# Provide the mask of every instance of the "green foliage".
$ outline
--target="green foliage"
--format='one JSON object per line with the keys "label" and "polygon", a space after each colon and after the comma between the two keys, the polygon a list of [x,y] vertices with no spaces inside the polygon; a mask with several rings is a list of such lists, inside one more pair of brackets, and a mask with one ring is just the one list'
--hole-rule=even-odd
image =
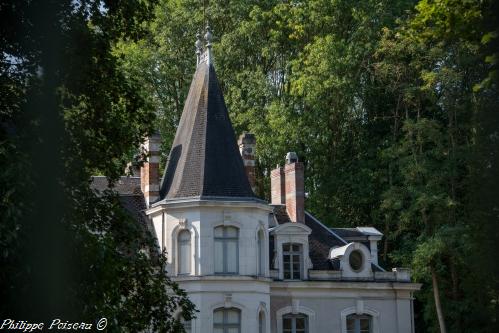
{"label": "green foliage", "polygon": [[0,81],[2,94],[0,100],[0,158],[2,169],[0,176],[0,265],[1,297],[0,312],[6,317],[25,320],[46,320],[56,318],[66,321],[95,323],[100,317],[108,318],[108,332],[136,332],[151,329],[160,332],[183,331],[180,322],[171,315],[180,307],[187,320],[193,315],[194,307],[182,290],[165,276],[165,258],[157,253],[155,241],[145,227],[124,211],[117,195],[113,192],[95,193],[90,188],[90,176],[96,173],[108,175],[111,184],[122,174],[131,154],[153,128],[154,112],[146,91],[139,81],[121,70],[118,58],[113,53],[113,46],[123,40],[137,40],[143,37],[153,14],[154,2],[138,1],[51,1],[47,2],[19,1],[1,3]]}
{"label": "green foliage", "polygon": [[[475,172],[488,166],[496,170],[497,166],[492,160],[477,153],[482,147],[478,141],[484,135],[482,115],[488,114],[490,106],[497,103],[496,88],[492,86],[482,91],[475,89],[488,75],[480,39],[484,29],[485,3],[454,1],[420,1],[413,16],[392,31],[386,29],[377,54],[378,58],[375,68],[382,83],[397,102],[397,108],[402,109],[402,126],[395,141],[384,153],[392,162],[398,176],[393,189],[389,188],[384,194],[383,210],[400,221],[394,228],[396,234],[395,243],[407,243],[392,253],[393,259],[405,265],[411,265],[418,280],[427,284],[431,283],[430,270],[435,270],[440,287],[443,310],[449,331],[494,332],[497,328],[497,320],[492,299],[497,299],[497,281],[482,270],[495,270],[494,265],[484,264],[487,268],[477,268],[474,263],[482,246],[476,225],[479,221],[473,216],[477,212],[472,200],[488,200],[471,184],[480,181]],[[425,326],[430,330],[437,330],[436,317],[431,302],[431,289],[427,288],[419,297],[425,303],[424,316]],[[487,305],[475,303],[479,299],[488,299]],[[481,287],[471,282],[479,280],[485,284]],[[487,208],[487,215],[493,213],[492,205]],[[485,238],[497,239],[493,233]],[[489,252],[485,256],[494,261]],[[415,241],[406,242],[411,236]],[[487,275],[490,281],[482,280]]]}
{"label": "green foliage", "polygon": [[203,30],[207,19],[214,31],[214,48],[216,67],[236,132],[250,131],[256,134],[259,195],[269,199],[268,173],[278,163],[283,163],[285,152],[295,150],[306,165],[307,208],[327,224],[337,226],[373,225],[385,234],[380,251],[382,265],[412,267],[418,281],[423,283],[423,291],[417,294],[418,326],[421,331],[437,331],[438,327],[432,290],[432,269],[439,282],[444,315],[450,332],[492,332],[497,330],[498,269],[493,256],[499,243],[497,232],[497,185],[497,57],[497,2],[448,0],[434,1],[342,1],[249,1],[241,2],[209,1],[204,11],[200,2],[162,0],[157,8],[155,20],[148,26],[145,39],[124,39],[116,45],[113,52],[125,73],[148,91],[147,99],[155,108],[163,138],[163,160],[167,155],[195,67],[194,34]]}

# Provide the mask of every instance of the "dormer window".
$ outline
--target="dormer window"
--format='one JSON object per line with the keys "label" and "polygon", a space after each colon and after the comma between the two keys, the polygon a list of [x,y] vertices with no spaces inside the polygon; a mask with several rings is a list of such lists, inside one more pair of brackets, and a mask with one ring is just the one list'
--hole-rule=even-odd
{"label": "dormer window", "polygon": [[229,227],[222,226],[214,228],[214,244],[215,252],[214,256],[215,268],[215,274],[237,274],[239,265],[238,260],[238,229],[234,227]]}
{"label": "dormer window", "polygon": [[363,255],[359,250],[355,250],[351,252],[349,258],[349,264],[353,271],[357,272],[361,271],[363,267],[363,263],[364,259],[363,260]]}
{"label": "dormer window", "polygon": [[361,243],[353,242],[340,247],[334,247],[330,249],[329,259],[333,262],[339,262],[339,270],[342,271],[342,276],[346,278],[373,278],[373,273],[370,258],[370,253],[368,248]]}
{"label": "dormer window", "polygon": [[285,243],[287,244],[283,244],[283,260],[284,280],[300,280],[302,277],[302,248],[301,244],[289,243]]}

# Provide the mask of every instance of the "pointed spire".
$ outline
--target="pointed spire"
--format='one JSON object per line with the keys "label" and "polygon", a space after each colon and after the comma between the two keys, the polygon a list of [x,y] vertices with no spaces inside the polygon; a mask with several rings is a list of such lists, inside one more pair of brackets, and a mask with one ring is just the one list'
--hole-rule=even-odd
{"label": "pointed spire", "polygon": [[[228,199],[243,198],[253,200],[255,197],[245,172],[244,165],[238,147],[233,129],[212,61],[211,48],[212,34],[208,25],[205,34],[206,47],[204,52],[200,57],[190,88],[165,170],[160,189],[160,200],[170,200],[182,198],[223,198]],[[200,39],[196,43],[197,52],[200,52]]]}

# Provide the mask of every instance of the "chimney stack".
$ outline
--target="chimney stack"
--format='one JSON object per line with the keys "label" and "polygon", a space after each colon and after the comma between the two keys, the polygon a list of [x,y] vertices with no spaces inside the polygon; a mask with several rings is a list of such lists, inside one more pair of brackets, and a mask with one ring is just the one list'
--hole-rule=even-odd
{"label": "chimney stack", "polygon": [[305,219],[304,200],[305,202],[304,181],[304,164],[298,161],[297,153],[289,152],[286,156],[286,163],[284,167],[278,167],[271,171],[271,204],[285,204],[287,212],[292,222],[299,222],[304,223]]}
{"label": "chimney stack", "polygon": [[142,167],[140,172],[141,178],[141,189],[144,195],[147,207],[148,207],[159,198],[159,173],[160,151],[160,144],[161,138],[159,134],[154,134],[145,139],[143,146],[144,149],[147,154],[147,160]]}
{"label": "chimney stack", "polygon": [[272,170],[270,174],[271,180],[271,204],[278,205],[285,204],[285,192],[284,173],[284,169],[277,164],[276,169]]}
{"label": "chimney stack", "polygon": [[239,146],[240,153],[242,158],[245,169],[246,174],[250,184],[253,193],[256,193],[256,186],[255,163],[255,155],[254,157],[256,143],[256,139],[254,134],[250,133],[243,133],[239,138],[238,142]]}

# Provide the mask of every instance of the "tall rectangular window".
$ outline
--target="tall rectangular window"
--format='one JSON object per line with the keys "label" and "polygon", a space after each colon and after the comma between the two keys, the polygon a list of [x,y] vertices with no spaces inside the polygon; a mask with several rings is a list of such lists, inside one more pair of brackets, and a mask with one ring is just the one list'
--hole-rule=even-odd
{"label": "tall rectangular window", "polygon": [[241,313],[239,309],[233,308],[221,308],[215,310],[213,316],[213,333],[241,333]]}
{"label": "tall rectangular window", "polygon": [[259,314],[259,333],[265,333],[266,329],[265,322],[265,315],[263,311],[260,311]]}
{"label": "tall rectangular window", "polygon": [[190,273],[191,241],[191,236],[189,230],[182,230],[178,235],[178,247],[177,251],[178,255],[178,274],[188,274]]}
{"label": "tall rectangular window", "polygon": [[260,276],[264,276],[265,274],[265,261],[266,263],[265,256],[265,241],[263,229],[258,232],[258,245],[257,243],[258,249],[258,275]]}
{"label": "tall rectangular window", "polygon": [[306,315],[302,314],[289,314],[284,316],[283,317],[283,333],[308,333],[308,318]]}
{"label": "tall rectangular window", "polygon": [[239,266],[238,259],[238,229],[234,227],[217,227],[214,231],[214,247],[215,251],[214,262],[215,274],[237,274]]}
{"label": "tall rectangular window", "polygon": [[289,280],[300,280],[302,275],[302,246],[299,244],[287,243],[283,245],[283,259],[284,279]]}
{"label": "tall rectangular window", "polygon": [[347,316],[347,333],[372,333],[372,317],[368,315],[358,315],[355,314]]}

